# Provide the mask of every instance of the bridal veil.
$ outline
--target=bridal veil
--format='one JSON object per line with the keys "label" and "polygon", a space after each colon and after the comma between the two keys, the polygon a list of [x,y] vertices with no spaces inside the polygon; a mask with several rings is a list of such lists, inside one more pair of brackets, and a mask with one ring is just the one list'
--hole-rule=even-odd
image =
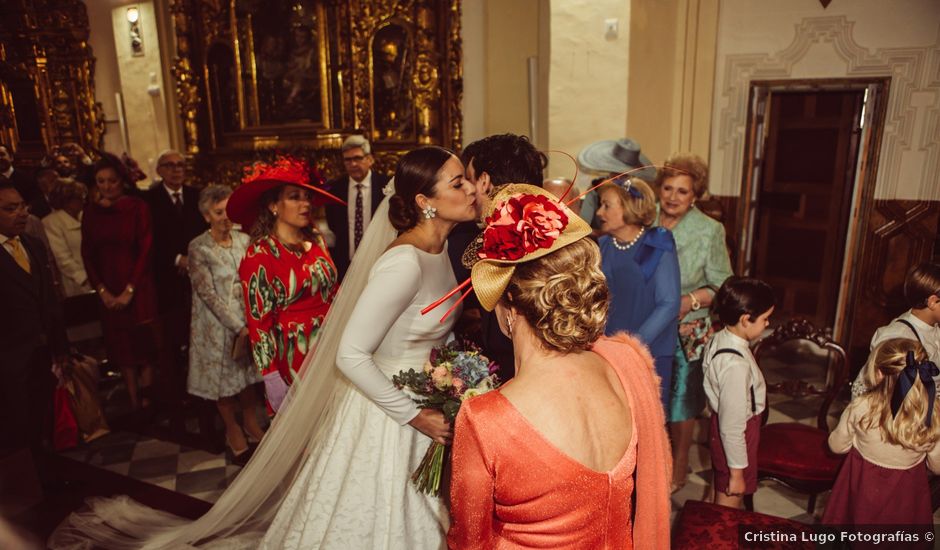
{"label": "bridal veil", "polygon": [[49,538],[48,546],[55,549],[81,549],[103,547],[116,550],[182,548],[254,548],[272,521],[308,455],[316,452],[333,420],[337,404],[352,387],[335,366],[335,359],[345,326],[368,280],[372,266],[397,236],[388,218],[389,196],[394,184],[393,179],[384,190],[386,196],[375,213],[325,320],[315,348],[309,352],[301,367],[299,379],[292,386],[285,401],[254,455],[210,510],[197,520],[189,520],[148,507],[125,496],[88,499],[86,507],[70,515]]}

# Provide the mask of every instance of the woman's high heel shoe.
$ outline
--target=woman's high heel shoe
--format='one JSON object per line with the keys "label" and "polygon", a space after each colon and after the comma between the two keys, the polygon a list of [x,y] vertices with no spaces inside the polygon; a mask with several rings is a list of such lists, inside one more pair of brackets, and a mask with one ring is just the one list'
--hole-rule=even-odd
{"label": "woman's high heel shoe", "polygon": [[246,447],[237,451],[233,448],[227,437],[226,439],[226,456],[229,462],[236,465],[243,466],[247,463],[251,456],[252,452],[251,445],[246,445]]}

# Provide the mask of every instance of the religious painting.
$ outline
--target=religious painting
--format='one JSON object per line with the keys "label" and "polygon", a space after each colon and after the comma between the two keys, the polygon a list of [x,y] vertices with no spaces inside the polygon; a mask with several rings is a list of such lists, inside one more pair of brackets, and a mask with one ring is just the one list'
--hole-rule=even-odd
{"label": "religious painting", "polygon": [[414,137],[414,101],[412,85],[413,51],[411,35],[406,24],[394,22],[381,27],[373,37],[371,53],[373,70],[372,83],[374,122],[373,138],[385,140],[408,140]]}
{"label": "religious painting", "polygon": [[249,101],[247,126],[266,126],[297,123],[327,124],[329,83],[326,71],[328,58],[325,15],[321,2],[313,0],[294,0],[290,2],[262,2],[258,0],[238,0],[237,13],[240,23],[239,36],[241,45],[244,79],[248,84],[245,94]]}

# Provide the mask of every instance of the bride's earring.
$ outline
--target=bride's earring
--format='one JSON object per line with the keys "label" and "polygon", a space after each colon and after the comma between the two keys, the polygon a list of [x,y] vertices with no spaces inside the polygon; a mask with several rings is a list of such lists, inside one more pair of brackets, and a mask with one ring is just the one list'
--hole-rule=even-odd
{"label": "bride's earring", "polygon": [[423,214],[426,219],[433,219],[436,215],[437,209],[429,204],[423,209]]}
{"label": "bride's earring", "polygon": [[512,330],[513,318],[509,315],[507,315],[506,320],[508,336],[511,340],[512,338]]}

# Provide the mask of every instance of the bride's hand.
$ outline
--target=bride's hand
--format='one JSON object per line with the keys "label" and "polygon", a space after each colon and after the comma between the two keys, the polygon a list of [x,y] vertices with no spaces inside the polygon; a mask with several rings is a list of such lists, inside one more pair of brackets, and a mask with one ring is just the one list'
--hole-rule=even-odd
{"label": "bride's hand", "polygon": [[453,430],[451,425],[446,421],[442,412],[434,409],[421,409],[418,415],[409,422],[410,425],[436,442],[445,445],[449,445],[453,437]]}

